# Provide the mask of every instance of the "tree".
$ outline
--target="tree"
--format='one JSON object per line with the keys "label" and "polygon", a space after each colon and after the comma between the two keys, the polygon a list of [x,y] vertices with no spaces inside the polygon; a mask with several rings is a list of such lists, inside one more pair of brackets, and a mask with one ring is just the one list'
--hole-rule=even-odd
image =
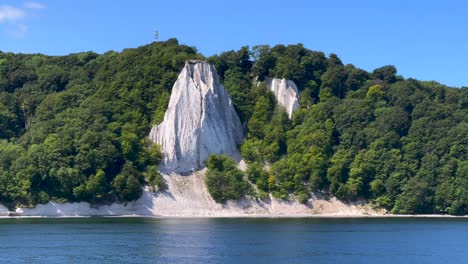
{"label": "tree", "polygon": [[216,202],[220,203],[224,203],[228,200],[237,200],[243,197],[250,192],[250,187],[244,178],[244,174],[236,166],[234,162],[230,157],[223,155],[210,155],[207,161],[207,165],[208,169],[205,180],[209,193]]}
{"label": "tree", "polygon": [[398,197],[396,201],[395,206],[392,211],[396,213],[405,214],[412,214],[416,212],[423,213],[432,213],[433,197],[433,191],[428,182],[423,179],[414,177],[409,180],[407,184],[403,187],[403,191]]}
{"label": "tree", "polygon": [[275,105],[270,94],[266,94],[266,95],[258,97],[257,101],[254,108],[254,113],[248,123],[249,135],[250,136],[260,139],[263,139],[265,135],[265,131],[264,130],[267,124],[270,119],[274,109]]}
{"label": "tree", "polygon": [[376,69],[372,72],[372,76],[377,79],[379,79],[388,83],[393,83],[396,81],[396,77],[397,69],[392,65],[388,65]]}
{"label": "tree", "polygon": [[122,173],[118,174],[114,180],[113,179],[112,185],[113,189],[117,196],[119,200],[123,202],[136,200],[140,197],[142,193],[142,189],[139,182],[137,172],[130,163],[126,163],[123,168]]}
{"label": "tree", "polygon": [[370,87],[366,95],[366,97],[370,99],[371,100],[375,101],[383,99],[385,93],[383,90],[383,89],[382,85],[378,84],[377,84]]}

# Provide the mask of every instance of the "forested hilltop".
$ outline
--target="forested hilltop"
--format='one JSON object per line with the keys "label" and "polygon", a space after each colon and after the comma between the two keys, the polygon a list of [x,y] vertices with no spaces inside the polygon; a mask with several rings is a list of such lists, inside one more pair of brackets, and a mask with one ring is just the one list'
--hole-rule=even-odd
{"label": "forested hilltop", "polygon": [[[468,88],[450,88],[438,83],[404,79],[398,75],[395,66],[385,66],[368,73],[349,64],[344,65],[338,57],[306,49],[301,45],[244,47],[207,58],[197,53],[195,48],[178,44],[176,39],[132,49],[99,55],[91,52],[54,57],[37,54],[31,55],[0,53],[0,202],[10,207],[29,206],[50,201],[87,201],[93,203],[136,200],[141,194],[141,186],[147,184],[165,188],[157,167],[160,157],[159,148],[147,139],[151,126],[161,121],[167,106],[172,86],[186,59],[205,59],[214,64],[222,82],[231,95],[236,110],[246,129],[246,138],[240,149],[248,168],[246,176],[255,187],[241,183],[243,175],[227,158],[212,156],[208,162],[208,180],[231,176],[238,180],[230,190],[218,193],[217,200],[222,201],[247,194],[262,198],[269,193],[286,200],[291,193],[304,202],[311,192],[321,191],[347,201],[364,199],[397,213],[435,213],[468,214]],[[300,107],[290,120],[284,108],[277,106],[274,95],[261,83],[266,77],[286,78],[295,82],[300,92]]]}

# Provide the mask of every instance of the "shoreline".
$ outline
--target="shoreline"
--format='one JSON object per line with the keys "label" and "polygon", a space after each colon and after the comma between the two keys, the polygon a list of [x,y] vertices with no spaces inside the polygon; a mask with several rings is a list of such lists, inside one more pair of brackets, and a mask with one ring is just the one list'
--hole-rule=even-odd
{"label": "shoreline", "polygon": [[468,215],[459,216],[455,215],[436,214],[424,215],[426,214],[406,215],[393,214],[377,215],[339,215],[327,214],[305,215],[252,215],[247,214],[243,215],[231,215],[217,216],[209,215],[187,216],[153,215],[81,215],[43,216],[38,215],[36,216],[23,216],[19,215],[9,216],[0,216],[0,219],[37,219],[50,218],[54,219],[75,218],[141,218],[164,219],[217,219],[224,218],[228,219],[233,218],[242,218],[249,219],[247,218],[282,219],[299,219],[314,218],[318,219],[322,218],[337,219],[369,219],[373,218],[377,219],[392,218],[421,218],[440,219],[444,218],[459,219],[468,218]]}
{"label": "shoreline", "polygon": [[210,197],[203,180],[204,172],[200,171],[189,176],[169,175],[163,175],[169,187],[166,192],[151,192],[148,188],[144,188],[142,196],[136,201],[125,203],[114,203],[109,205],[97,206],[84,202],[72,203],[65,203],[49,202],[45,204],[39,204],[32,208],[18,208],[12,211],[0,204],[0,219],[69,218],[148,218],[160,219],[171,218],[177,219],[238,218],[274,218],[278,219],[311,218],[346,219],[371,218],[375,219],[384,218],[430,218],[434,219],[439,218],[468,218],[468,215],[459,216],[444,214],[392,214],[385,210],[372,208],[370,204],[364,202],[344,203],[335,197],[325,198],[313,193],[305,206],[293,199],[288,201],[276,199],[271,196],[264,200],[244,199],[237,201],[229,201],[224,204],[218,204]]}

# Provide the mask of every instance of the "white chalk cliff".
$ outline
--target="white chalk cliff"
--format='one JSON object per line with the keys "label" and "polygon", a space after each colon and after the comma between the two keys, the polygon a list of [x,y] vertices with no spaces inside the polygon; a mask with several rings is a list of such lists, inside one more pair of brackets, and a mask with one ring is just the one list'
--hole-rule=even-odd
{"label": "white chalk cliff", "polygon": [[9,215],[9,211],[8,208],[1,204],[0,205],[0,217],[3,216],[7,216]]}
{"label": "white chalk cliff", "polygon": [[290,119],[292,117],[292,113],[299,107],[299,95],[298,90],[296,85],[293,81],[284,79],[274,78],[267,78],[266,80],[267,88],[273,92],[279,104],[285,107]]}
{"label": "white chalk cliff", "polygon": [[233,106],[229,95],[220,82],[214,66],[204,61],[194,60],[186,63],[172,89],[169,105],[162,123],[153,127],[150,133],[150,138],[162,147],[163,160],[160,168],[165,171],[172,172],[187,173],[204,167],[203,163],[210,154],[225,154],[235,157],[239,156],[237,147],[243,139],[242,126]]}

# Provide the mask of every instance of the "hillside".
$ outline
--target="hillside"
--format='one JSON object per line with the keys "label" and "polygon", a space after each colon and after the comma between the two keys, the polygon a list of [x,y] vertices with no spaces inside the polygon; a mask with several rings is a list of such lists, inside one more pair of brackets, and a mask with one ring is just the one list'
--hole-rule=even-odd
{"label": "hillside", "polygon": [[[0,53],[0,202],[12,208],[16,206],[31,206],[49,201],[86,201],[97,204],[135,200],[141,196],[141,185],[165,186],[156,166],[161,159],[159,148],[148,139],[151,127],[163,121],[174,81],[188,59],[205,59],[214,65],[225,88],[230,94],[236,111],[244,127],[246,137],[240,149],[243,159],[248,163],[247,178],[257,186],[253,196],[261,198],[270,193],[277,198],[286,199],[293,193],[302,201],[314,191],[332,195],[344,201],[366,200],[397,213],[435,213],[468,214],[468,88],[450,88],[438,83],[404,79],[398,75],[395,66],[385,66],[368,73],[349,64],[344,65],[336,55],[308,50],[301,45],[244,47],[207,58],[197,53],[195,48],[178,44],[176,39],[119,52],[108,52],[101,55],[90,52],[58,57],[4,53]],[[285,108],[278,106],[275,95],[265,87],[269,76],[293,81],[300,93],[299,105],[290,118]]]}

